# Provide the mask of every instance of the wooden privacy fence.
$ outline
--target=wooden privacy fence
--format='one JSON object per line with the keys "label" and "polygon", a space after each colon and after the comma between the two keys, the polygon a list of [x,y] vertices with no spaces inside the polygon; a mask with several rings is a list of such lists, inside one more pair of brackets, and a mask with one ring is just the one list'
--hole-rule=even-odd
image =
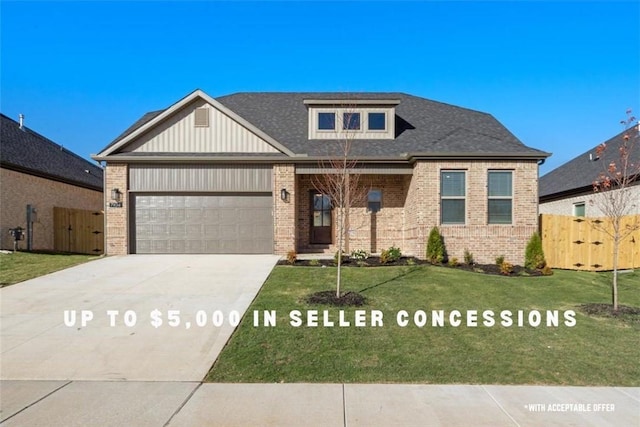
{"label": "wooden privacy fence", "polygon": [[91,254],[102,254],[104,251],[104,216],[103,212],[66,208],[54,207],[54,250],[64,252]]}
{"label": "wooden privacy fence", "polygon": [[[613,269],[613,239],[606,233],[593,226],[597,224],[611,228],[610,220],[606,218],[591,218],[542,214],[540,218],[540,224],[543,249],[547,263],[553,268],[594,271],[604,271]],[[640,230],[637,230],[620,243],[619,252],[618,269],[624,269],[640,268]],[[627,225],[640,225],[640,215],[631,215],[623,218],[621,230],[624,230]]]}

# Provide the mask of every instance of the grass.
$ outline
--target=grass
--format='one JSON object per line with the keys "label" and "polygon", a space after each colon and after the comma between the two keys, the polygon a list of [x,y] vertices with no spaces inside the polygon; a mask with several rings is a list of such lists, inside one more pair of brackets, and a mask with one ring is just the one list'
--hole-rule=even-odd
{"label": "grass", "polygon": [[0,288],[60,270],[98,258],[98,256],[90,255],[47,253],[16,252],[7,254],[0,252]]}
{"label": "grass", "polygon": [[[335,287],[335,268],[276,267],[206,378],[210,382],[287,382],[527,384],[640,386],[640,319],[636,316],[619,319],[588,316],[578,309],[582,303],[610,303],[609,274],[561,271],[546,277],[502,277],[431,266],[343,269],[344,291],[359,291],[368,298],[367,310],[383,310],[384,327],[292,327],[289,322],[290,310],[329,310],[335,323],[341,308],[308,305],[302,301],[307,294]],[[522,310],[560,310],[575,310],[576,326],[568,327],[561,322],[559,327],[503,327],[498,322],[494,327],[431,326],[431,310],[444,310],[447,314],[454,309],[483,311]],[[621,304],[640,307],[640,273],[620,274],[619,292]],[[423,310],[429,315],[429,324],[421,328],[411,324],[403,328],[397,325],[396,312]],[[277,310],[276,327],[253,326],[253,310]],[[344,316],[352,321],[355,308],[347,308]]]}

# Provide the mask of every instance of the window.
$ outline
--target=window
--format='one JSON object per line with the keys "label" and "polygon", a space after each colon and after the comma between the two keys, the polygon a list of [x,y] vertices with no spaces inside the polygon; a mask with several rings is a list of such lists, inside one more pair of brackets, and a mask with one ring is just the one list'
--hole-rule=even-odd
{"label": "window", "polygon": [[512,171],[490,171],[488,175],[488,224],[512,224],[512,197],[513,193],[512,184]]}
{"label": "window", "polygon": [[343,130],[360,130],[360,113],[356,112],[344,112],[343,115]]}
{"label": "window", "polygon": [[368,115],[368,130],[386,130],[386,114],[382,112],[369,112]]}
{"label": "window", "polygon": [[578,202],[573,205],[574,215],[574,216],[583,217],[585,216],[585,203],[583,202]]}
{"label": "window", "polygon": [[331,112],[319,112],[318,115],[318,130],[335,130],[335,113]]}
{"label": "window", "polygon": [[368,192],[368,210],[373,213],[379,212],[381,209],[381,200],[382,194],[381,190],[373,189]]}
{"label": "window", "polygon": [[441,185],[440,189],[441,199],[441,224],[465,224],[465,197],[466,193],[465,176],[465,171],[441,171]]}

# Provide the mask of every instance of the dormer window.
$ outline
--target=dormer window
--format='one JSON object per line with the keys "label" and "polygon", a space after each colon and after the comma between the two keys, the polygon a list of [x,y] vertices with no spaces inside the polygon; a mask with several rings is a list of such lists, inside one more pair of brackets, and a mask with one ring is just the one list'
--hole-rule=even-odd
{"label": "dormer window", "polygon": [[335,112],[318,112],[318,130],[328,130],[335,131]]}
{"label": "dormer window", "polygon": [[401,102],[396,99],[305,99],[304,103],[308,109],[308,140],[339,140],[343,138],[370,140],[391,140],[395,139],[396,106]]}
{"label": "dormer window", "polygon": [[369,112],[368,115],[368,129],[376,131],[386,131],[386,113],[382,112]]}
{"label": "dormer window", "polygon": [[343,130],[360,130],[360,112],[343,112]]}

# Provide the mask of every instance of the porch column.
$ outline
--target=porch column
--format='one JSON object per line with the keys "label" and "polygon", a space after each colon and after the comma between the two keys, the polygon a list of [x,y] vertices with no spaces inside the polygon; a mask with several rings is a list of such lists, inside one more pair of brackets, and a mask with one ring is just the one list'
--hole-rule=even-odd
{"label": "porch column", "polygon": [[[128,201],[128,164],[110,164],[108,163],[106,167],[106,187],[104,190],[104,195],[106,226],[105,231],[106,235],[105,252],[108,255],[124,255],[128,254]],[[120,199],[119,203],[112,203],[111,194],[113,189],[118,189],[120,193]]]}
{"label": "porch column", "polygon": [[[286,255],[288,251],[293,250],[297,251],[296,242],[296,190],[295,186],[296,180],[295,169],[295,165],[291,164],[276,164],[273,168],[274,173],[273,180],[274,214],[274,253],[278,255]],[[282,196],[285,196],[284,201]]]}

